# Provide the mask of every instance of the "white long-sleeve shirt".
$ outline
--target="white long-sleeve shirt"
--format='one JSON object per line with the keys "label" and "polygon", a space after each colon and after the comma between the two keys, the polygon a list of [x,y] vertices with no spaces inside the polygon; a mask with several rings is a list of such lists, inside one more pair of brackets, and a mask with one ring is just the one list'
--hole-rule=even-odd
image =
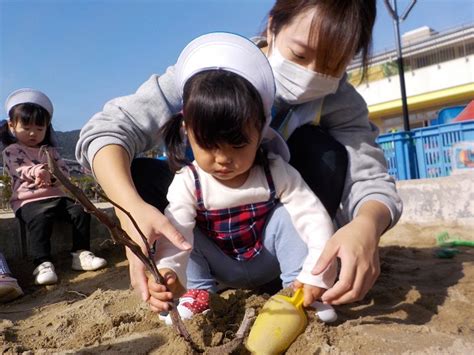
{"label": "white long-sleeve shirt", "polygon": [[[308,248],[308,255],[297,278],[300,282],[328,289],[333,285],[336,275],[336,268],[335,263],[319,275],[310,274],[326,243],[333,234],[333,225],[330,217],[320,201],[306,184],[297,171],[277,155],[269,154],[269,164],[276,191],[276,196],[287,210],[296,229]],[[202,195],[205,208],[210,210],[235,207],[256,202],[267,201],[270,196],[270,190],[264,170],[260,165],[252,167],[248,179],[240,188],[231,188],[222,184],[211,175],[200,169],[196,162],[192,162],[196,167],[202,190]],[[178,172],[169,188],[167,197],[169,204],[164,213],[171,222],[192,246],[197,206],[194,175],[189,167],[185,167]],[[190,252],[181,251],[163,238],[156,253],[158,268],[169,268],[175,271],[183,285],[186,285],[186,267]]]}

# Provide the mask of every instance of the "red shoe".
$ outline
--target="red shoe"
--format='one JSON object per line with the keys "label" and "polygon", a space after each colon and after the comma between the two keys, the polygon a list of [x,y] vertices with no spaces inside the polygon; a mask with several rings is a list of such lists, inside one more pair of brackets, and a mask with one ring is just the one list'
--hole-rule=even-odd
{"label": "red shoe", "polygon": [[[179,303],[177,309],[182,319],[188,319],[192,318],[196,314],[202,313],[206,314],[209,310],[209,292],[206,290],[190,289],[179,299]],[[160,319],[164,320],[167,325],[171,325],[172,323],[171,318],[169,314],[165,316],[160,314]]]}

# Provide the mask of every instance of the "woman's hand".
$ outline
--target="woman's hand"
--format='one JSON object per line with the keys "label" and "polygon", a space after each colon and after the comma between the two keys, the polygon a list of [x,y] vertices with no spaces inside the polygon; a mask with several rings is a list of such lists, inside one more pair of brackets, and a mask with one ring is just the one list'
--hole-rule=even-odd
{"label": "woman's hand", "polygon": [[390,223],[391,217],[388,208],[382,203],[375,201],[367,201],[360,209],[356,218],[344,227],[338,230],[327,243],[313,271],[317,275],[325,269],[335,257],[341,258],[341,266],[339,279],[334,286],[325,292],[322,297],[322,302],[337,305],[362,300],[373,285],[380,274],[380,265],[378,247],[380,237]]}
{"label": "woman's hand", "polygon": [[[157,239],[166,237],[169,240],[177,247],[182,250],[190,250],[191,246],[169,221],[159,210],[143,201],[140,201],[128,206],[128,211],[133,217],[147,239],[148,245],[152,245]],[[143,301],[147,301],[150,297],[147,278],[145,272],[145,267],[141,261],[127,247],[127,257],[129,261],[129,268],[131,283],[132,287],[140,294]],[[147,249],[138,233],[129,218],[120,211],[116,210],[120,220],[122,228],[128,233],[131,238],[141,246],[145,255],[149,255]]]}
{"label": "woman's hand", "polygon": [[296,279],[293,283],[293,287],[295,290],[301,288],[305,289],[304,290],[304,301],[303,306],[306,307],[310,306],[313,302],[317,301],[321,296],[324,293],[325,289],[315,286],[307,284],[304,284],[297,280]]}
{"label": "woman's hand", "polygon": [[161,269],[160,273],[165,280],[167,286],[156,283],[152,277],[148,278],[148,289],[150,296],[147,302],[153,312],[169,311],[170,307],[169,303],[173,301],[173,298],[179,297],[186,292],[184,288],[178,280],[176,275],[173,270],[167,269]]}

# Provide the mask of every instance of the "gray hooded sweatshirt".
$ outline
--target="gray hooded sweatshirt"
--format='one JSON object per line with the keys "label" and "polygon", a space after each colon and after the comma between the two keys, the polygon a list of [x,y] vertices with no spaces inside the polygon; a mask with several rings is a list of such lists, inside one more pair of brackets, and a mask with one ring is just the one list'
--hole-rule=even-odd
{"label": "gray hooded sweatshirt", "polygon": [[[349,162],[340,208],[336,217],[337,224],[341,226],[352,220],[360,207],[366,201],[375,200],[385,204],[390,211],[392,219],[390,228],[399,220],[402,210],[402,203],[396,191],[395,182],[387,172],[383,151],[374,143],[379,133],[376,126],[369,122],[367,104],[345,77],[341,79],[337,92],[320,99],[296,106],[280,131],[286,140],[297,127],[315,121],[315,116],[321,116],[317,123],[334,138],[346,147],[348,152]],[[160,143],[159,130],[165,122],[182,109],[182,98],[174,81],[174,67],[170,66],[162,76],[153,75],[132,95],[116,98],[106,103],[102,111],[95,114],[82,129],[76,149],[77,160],[84,166],[90,169],[95,155],[104,146],[115,144],[124,147],[131,159],[140,153],[150,149]]]}

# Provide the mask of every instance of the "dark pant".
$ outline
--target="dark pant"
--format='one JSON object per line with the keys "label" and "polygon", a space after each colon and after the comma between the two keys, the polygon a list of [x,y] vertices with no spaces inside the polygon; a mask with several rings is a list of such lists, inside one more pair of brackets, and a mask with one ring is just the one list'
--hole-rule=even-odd
{"label": "dark pant", "polygon": [[[344,146],[319,127],[311,125],[304,125],[295,130],[289,139],[288,144],[291,154],[290,164],[298,170],[305,181],[322,202],[328,211],[332,218],[334,218],[342,196],[348,162],[347,152]],[[173,178],[173,174],[170,170],[166,161],[147,158],[138,158],[133,160],[131,168],[133,181],[140,195],[146,202],[156,207],[163,212],[168,203],[166,196],[168,188]]]}
{"label": "dark pant", "polygon": [[299,171],[305,181],[321,201],[332,218],[334,218],[340,203],[344,187],[348,162],[347,152],[346,148],[332,137],[320,127],[308,124],[300,127],[295,130],[287,142],[290,150],[291,155],[290,164]]}
{"label": "dark pant", "polygon": [[133,181],[138,192],[145,202],[157,208],[163,213],[168,203],[166,196],[170,185],[174,177],[174,173],[169,168],[167,161],[165,160],[146,158],[137,158],[132,161],[131,170]]}
{"label": "dark pant", "polygon": [[21,207],[16,213],[16,217],[25,223],[31,245],[31,250],[35,265],[38,265],[45,261],[51,261],[51,247],[50,240],[54,222],[58,220],[64,220],[72,224],[73,238],[72,251],[82,250],[90,250],[90,215],[84,211],[82,207],[69,198],[62,197],[42,200],[31,202]]}

